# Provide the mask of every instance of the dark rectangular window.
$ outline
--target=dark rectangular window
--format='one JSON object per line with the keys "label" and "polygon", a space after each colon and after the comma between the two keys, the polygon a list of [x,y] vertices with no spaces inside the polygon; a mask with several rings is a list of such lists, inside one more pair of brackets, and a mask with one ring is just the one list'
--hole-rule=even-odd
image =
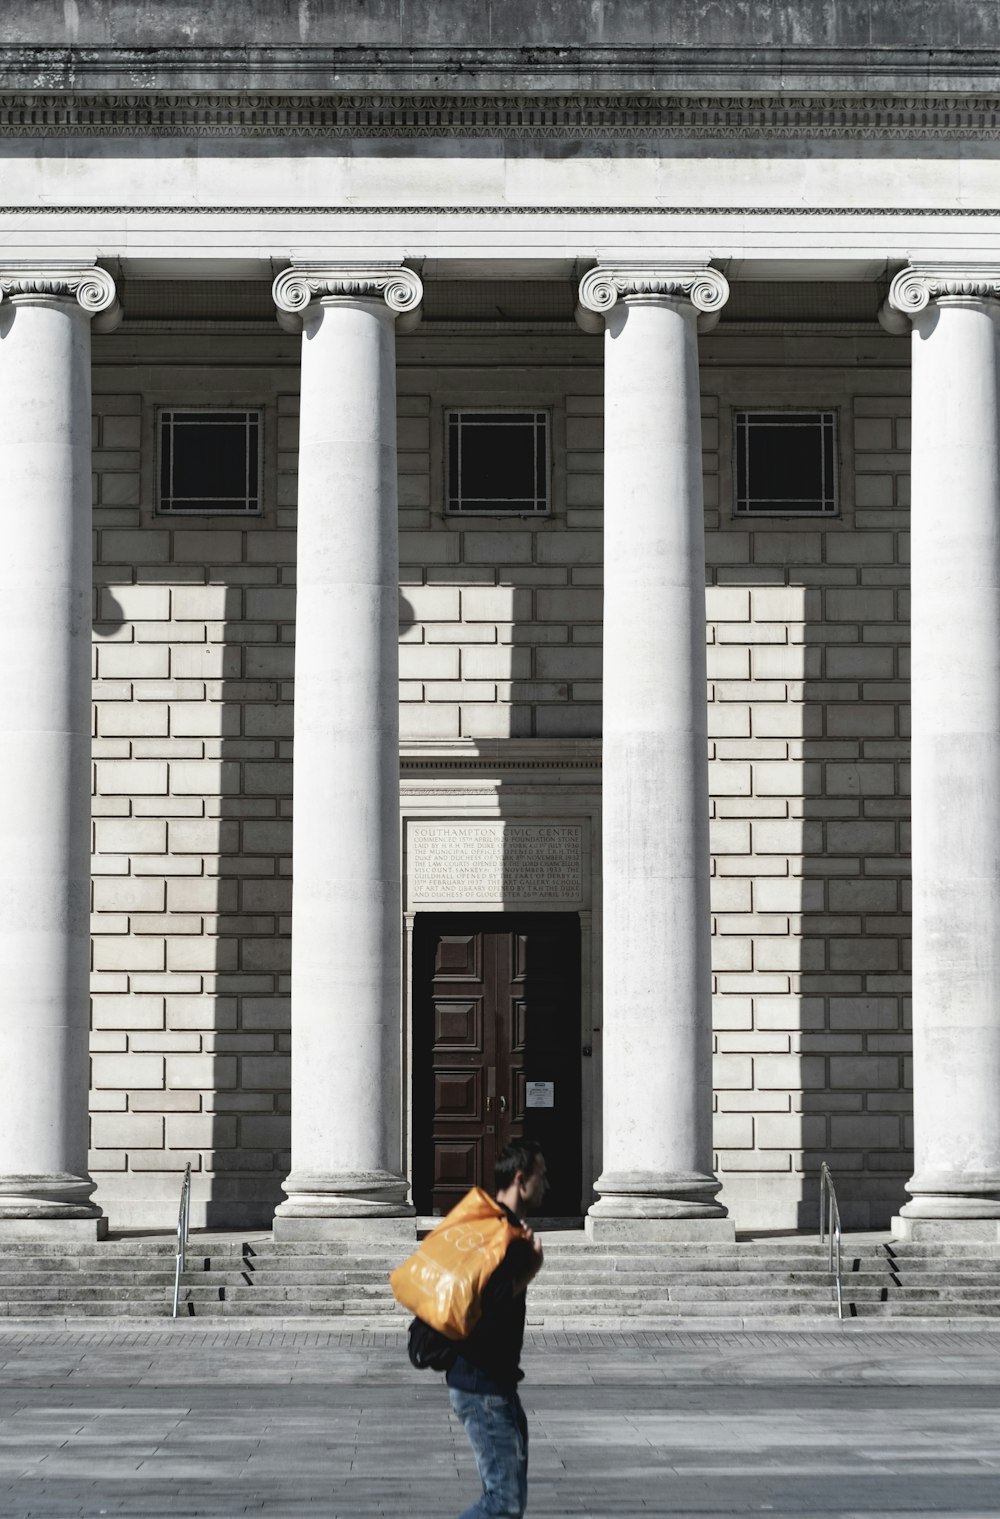
{"label": "dark rectangular window", "polygon": [[257,411],[207,409],[203,410],[165,410],[160,412],[160,476],[159,509],[162,513],[250,514],[260,511],[260,451],[261,413]]}
{"label": "dark rectangular window", "polygon": [[544,514],[549,510],[548,413],[541,411],[489,411],[455,410],[446,412],[448,475],[447,497],[449,514]]}
{"label": "dark rectangular window", "polygon": [[735,413],[735,450],[736,514],[777,515],[834,514],[837,510],[836,417],[833,411],[805,412],[759,412],[743,411]]}

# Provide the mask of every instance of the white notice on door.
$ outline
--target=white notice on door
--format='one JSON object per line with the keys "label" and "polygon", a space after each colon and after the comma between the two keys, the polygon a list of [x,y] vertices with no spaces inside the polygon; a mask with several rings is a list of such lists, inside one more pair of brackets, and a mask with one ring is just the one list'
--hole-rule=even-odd
{"label": "white notice on door", "polygon": [[526,1086],[526,1108],[554,1108],[554,1081],[527,1081]]}

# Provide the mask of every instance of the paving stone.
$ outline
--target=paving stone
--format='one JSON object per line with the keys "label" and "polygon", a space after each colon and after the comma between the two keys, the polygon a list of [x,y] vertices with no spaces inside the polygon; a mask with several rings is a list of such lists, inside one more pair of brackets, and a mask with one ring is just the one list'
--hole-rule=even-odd
{"label": "paving stone", "polygon": [[[812,1333],[532,1333],[526,1348],[524,1389],[533,1442],[530,1514],[608,1519],[613,1515],[731,1515],[762,1511],[788,1519],[821,1512],[828,1519],[945,1514],[966,1519],[995,1514],[1000,1451],[1000,1333],[886,1331],[879,1326]],[[440,1379],[410,1369],[398,1330],[237,1329],[158,1321],[128,1329],[0,1327],[0,1512],[8,1519],[70,1515],[322,1515],[324,1519],[358,1519],[365,1515],[445,1519],[470,1503],[477,1486],[463,1432],[449,1412]]]}

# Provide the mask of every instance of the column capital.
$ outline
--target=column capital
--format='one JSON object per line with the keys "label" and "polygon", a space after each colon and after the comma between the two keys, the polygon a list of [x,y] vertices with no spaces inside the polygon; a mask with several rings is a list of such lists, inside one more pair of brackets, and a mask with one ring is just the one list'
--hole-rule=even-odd
{"label": "column capital", "polygon": [[340,263],[294,263],[276,277],[272,289],[279,324],[288,331],[301,333],[305,311],[314,300],[329,303],[365,300],[371,301],[382,300],[395,316],[407,318],[404,330],[417,323],[423,292],[422,282],[414,271],[400,264]]}
{"label": "column capital", "polygon": [[715,325],[730,293],[728,281],[720,271],[706,264],[628,262],[600,264],[583,276],[579,286],[577,320],[586,331],[603,331],[603,319],[619,301],[636,304],[670,300],[687,300],[697,309],[699,330],[708,331]]}
{"label": "column capital", "polygon": [[93,321],[94,330],[104,332],[113,331],[122,318],[114,279],[108,271],[92,263],[74,263],[39,261],[4,261],[0,262],[0,300],[7,300],[14,304],[49,300],[75,302]]}
{"label": "column capital", "polygon": [[943,263],[912,264],[897,273],[891,283],[887,297],[879,313],[879,320],[885,330],[895,335],[906,335],[911,329],[912,320],[935,301],[962,302],[1000,302],[1000,262],[969,265]]}

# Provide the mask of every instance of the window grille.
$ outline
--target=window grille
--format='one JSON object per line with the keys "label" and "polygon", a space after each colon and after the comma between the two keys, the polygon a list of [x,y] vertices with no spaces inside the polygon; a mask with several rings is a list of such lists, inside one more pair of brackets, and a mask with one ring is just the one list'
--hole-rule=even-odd
{"label": "window grille", "polygon": [[735,510],[737,515],[831,515],[837,512],[837,460],[836,415],[833,411],[804,412],[778,411],[743,411],[735,413]]}
{"label": "window grille", "polygon": [[491,410],[451,410],[446,413],[447,449],[447,505],[449,514],[481,514],[540,515],[549,511],[549,474],[548,415],[545,411]]}
{"label": "window grille", "polygon": [[260,512],[260,461],[261,411],[255,410],[202,409],[198,410],[162,410],[159,415],[160,492],[159,511],[166,514],[255,514]]}

